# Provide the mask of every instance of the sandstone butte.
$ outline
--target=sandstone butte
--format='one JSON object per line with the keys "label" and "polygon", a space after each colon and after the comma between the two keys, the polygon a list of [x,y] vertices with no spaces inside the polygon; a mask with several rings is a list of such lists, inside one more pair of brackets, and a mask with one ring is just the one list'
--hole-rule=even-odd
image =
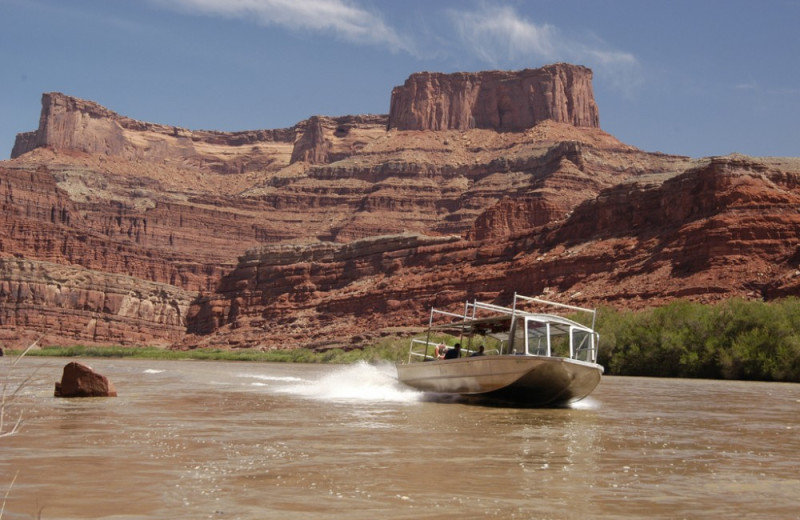
{"label": "sandstone butte", "polygon": [[231,132],[200,131],[134,120],[87,101],[57,93],[44,93],[38,130],[18,135],[10,160],[0,162],[0,341],[7,346],[25,344],[44,332],[44,344],[110,344],[191,347],[321,348],[362,345],[382,335],[406,333],[426,323],[429,306],[456,306],[472,296],[506,305],[514,291],[574,304],[632,309],[660,305],[679,297],[707,303],[733,297],[767,300],[800,293],[800,159],[731,155],[695,159],[643,151],[625,144],[600,129],[589,68],[558,63],[537,70],[448,74],[417,73],[392,91],[389,115],[315,116],[284,129]]}

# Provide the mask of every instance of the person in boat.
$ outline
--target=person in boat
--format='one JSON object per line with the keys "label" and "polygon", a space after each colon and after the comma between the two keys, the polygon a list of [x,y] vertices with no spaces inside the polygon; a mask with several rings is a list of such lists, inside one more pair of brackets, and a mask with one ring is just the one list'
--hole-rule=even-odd
{"label": "person in boat", "polygon": [[447,351],[444,357],[444,359],[455,359],[460,357],[461,347],[460,343],[455,343],[454,348]]}
{"label": "person in boat", "polygon": [[445,343],[441,343],[435,347],[435,352],[434,352],[436,359],[440,359],[438,360],[444,359],[447,351],[447,346]]}
{"label": "person in boat", "polygon": [[471,353],[471,357],[483,356],[485,348],[484,345],[480,345],[477,351],[472,354]]}

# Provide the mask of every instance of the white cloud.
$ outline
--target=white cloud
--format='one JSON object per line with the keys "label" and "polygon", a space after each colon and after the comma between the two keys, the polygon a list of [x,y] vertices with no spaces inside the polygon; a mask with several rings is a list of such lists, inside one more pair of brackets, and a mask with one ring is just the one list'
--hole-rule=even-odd
{"label": "white cloud", "polygon": [[414,34],[402,35],[386,20],[388,15],[377,11],[378,7],[400,19],[408,19],[397,15],[400,3],[391,8],[376,1],[374,10],[366,9],[356,0],[148,0],[152,4],[192,14],[221,17],[251,22],[266,26],[278,26],[293,30],[313,31],[336,36],[352,43],[382,46],[394,52],[403,51],[423,61],[449,56],[459,62],[467,56],[496,68],[507,69],[536,67],[560,61],[590,66],[597,75],[619,90],[630,93],[642,82],[638,61],[632,53],[616,50],[600,39],[587,36],[583,41],[565,36],[555,25],[544,23],[538,24],[520,15],[516,9],[503,3],[492,4],[487,0],[474,9],[463,8],[439,11],[435,3],[422,15],[417,13],[422,23],[412,24]]}
{"label": "white cloud", "polygon": [[612,49],[602,41],[584,42],[566,37],[552,24],[537,24],[520,16],[513,7],[484,5],[475,11],[449,11],[448,13],[463,47],[469,49],[479,59],[496,68],[532,67],[561,61],[590,66],[598,74],[609,78],[616,87],[622,90],[630,90],[640,83],[638,61],[632,53]]}
{"label": "white cloud", "polygon": [[280,26],[295,30],[307,30],[329,32],[351,42],[382,45],[394,51],[411,51],[410,45],[385,23],[380,15],[362,8],[352,2],[345,0],[151,0],[151,2],[163,7],[176,8],[188,13],[218,16],[236,19],[250,20],[259,24]]}
{"label": "white cloud", "polygon": [[546,60],[553,60],[557,55],[557,30],[548,24],[537,25],[519,18],[512,7],[487,7],[479,11],[450,11],[449,14],[456,28],[458,35],[464,46],[471,48],[480,59],[494,66],[501,66],[510,61],[516,61],[532,56]]}

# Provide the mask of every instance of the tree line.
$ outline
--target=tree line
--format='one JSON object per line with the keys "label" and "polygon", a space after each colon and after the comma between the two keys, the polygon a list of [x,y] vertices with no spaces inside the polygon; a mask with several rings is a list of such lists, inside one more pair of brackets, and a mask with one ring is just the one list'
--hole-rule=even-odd
{"label": "tree line", "polygon": [[676,301],[662,307],[641,311],[618,311],[608,308],[599,309],[597,329],[600,334],[600,346],[598,362],[606,368],[606,374],[648,376],[800,382],[800,298],[788,298],[773,302],[751,301],[733,299],[714,305],[708,305],[683,301]]}

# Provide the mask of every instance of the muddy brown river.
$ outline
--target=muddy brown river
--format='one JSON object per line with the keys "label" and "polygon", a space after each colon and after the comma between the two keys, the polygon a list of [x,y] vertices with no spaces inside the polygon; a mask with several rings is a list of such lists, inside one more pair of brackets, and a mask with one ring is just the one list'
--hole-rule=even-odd
{"label": "muddy brown river", "polygon": [[0,499],[8,492],[2,519],[87,519],[181,518],[192,519],[439,519],[800,518],[800,384],[605,377],[591,397],[567,409],[533,409],[479,406],[418,392],[398,385],[393,367],[362,364],[344,366],[191,361],[82,360],[115,382],[118,398],[53,399],[53,386],[68,360],[24,358],[9,375],[9,358],[0,358],[0,375],[13,381],[35,374],[6,411],[6,421],[21,411],[25,420],[18,434],[0,439]]}

